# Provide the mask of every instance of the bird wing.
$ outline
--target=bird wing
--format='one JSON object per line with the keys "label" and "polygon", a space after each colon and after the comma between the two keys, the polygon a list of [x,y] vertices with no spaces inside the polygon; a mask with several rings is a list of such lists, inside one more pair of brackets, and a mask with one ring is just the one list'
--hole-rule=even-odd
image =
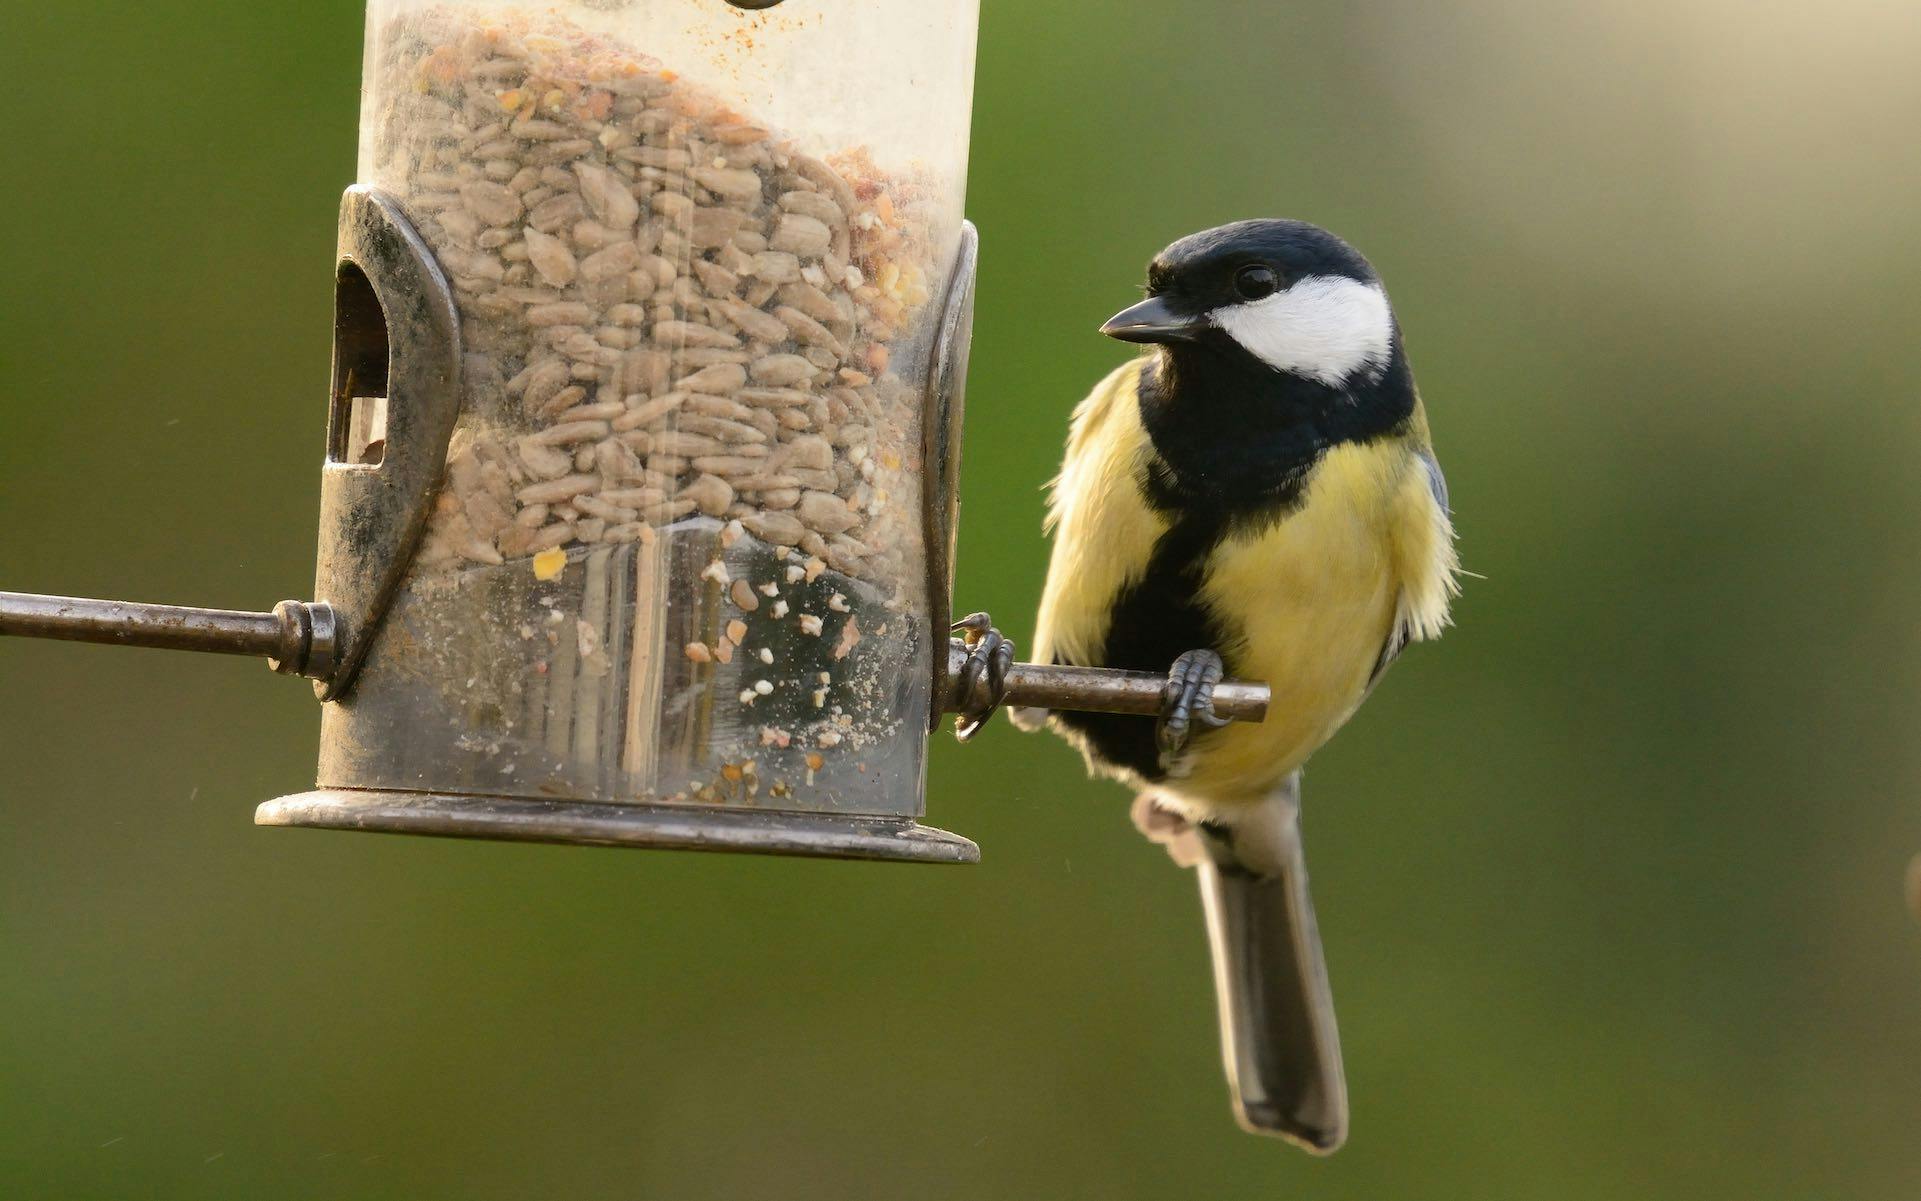
{"label": "bird wing", "polygon": [[1431,449],[1421,444],[1412,456],[1414,470],[1408,473],[1394,498],[1394,566],[1401,583],[1394,622],[1371,676],[1370,687],[1410,642],[1436,638],[1447,624],[1451,599],[1458,594],[1459,567],[1445,475]]}
{"label": "bird wing", "polygon": [[1033,650],[1036,661],[1098,664],[1107,633],[1112,600],[1126,585],[1141,578],[1167,522],[1149,507],[1137,483],[1152,451],[1139,415],[1138,388],[1145,360],[1136,360],[1107,375],[1074,410],[1063,467],[1051,484],[1046,528],[1054,535],[1051,559],[1036,626]]}

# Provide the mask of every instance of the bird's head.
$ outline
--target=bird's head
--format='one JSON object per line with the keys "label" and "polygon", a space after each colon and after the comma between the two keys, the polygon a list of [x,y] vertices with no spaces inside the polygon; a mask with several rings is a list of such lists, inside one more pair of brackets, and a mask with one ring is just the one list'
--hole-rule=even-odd
{"label": "bird's head", "polygon": [[1233,223],[1184,237],[1159,253],[1148,267],[1147,299],[1113,316],[1100,331],[1120,340],[1161,345],[1177,359],[1196,355],[1250,357],[1266,368],[1335,388],[1379,376],[1388,367],[1395,350],[1395,319],[1377,274],[1358,252],[1335,235],[1304,221],[1258,219]]}

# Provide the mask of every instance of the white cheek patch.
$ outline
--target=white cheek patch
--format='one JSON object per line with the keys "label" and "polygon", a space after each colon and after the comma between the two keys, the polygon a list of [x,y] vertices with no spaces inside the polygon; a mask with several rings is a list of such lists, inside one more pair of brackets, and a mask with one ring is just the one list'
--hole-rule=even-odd
{"label": "white cheek patch", "polygon": [[1292,287],[1259,300],[1218,308],[1209,313],[1210,321],[1271,367],[1334,386],[1361,372],[1376,372],[1387,366],[1394,326],[1388,301],[1380,286],[1337,276],[1310,276],[1297,281]]}

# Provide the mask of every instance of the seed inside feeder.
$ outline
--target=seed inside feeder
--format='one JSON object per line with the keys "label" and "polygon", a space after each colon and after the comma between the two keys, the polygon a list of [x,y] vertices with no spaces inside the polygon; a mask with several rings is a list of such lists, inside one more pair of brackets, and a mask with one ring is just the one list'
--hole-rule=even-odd
{"label": "seed inside feeder", "polygon": [[[816,157],[799,150],[807,131],[776,132],[634,48],[550,14],[476,12],[451,4],[401,13],[381,32],[377,68],[387,105],[373,131],[378,174],[403,182],[405,202],[454,283],[468,352],[469,404],[482,420],[462,422],[448,461],[456,508],[432,524],[422,558],[437,564],[491,563],[553,548],[639,540],[643,531],[699,514],[724,520],[730,542],[741,530],[803,551],[851,577],[897,584],[918,552],[912,512],[876,497],[915,495],[903,473],[918,461],[918,395],[890,370],[893,343],[915,332],[938,267],[926,184],[880,170],[859,146]],[[574,512],[520,520],[539,504],[564,504]],[[896,471],[863,470],[876,449]]]}

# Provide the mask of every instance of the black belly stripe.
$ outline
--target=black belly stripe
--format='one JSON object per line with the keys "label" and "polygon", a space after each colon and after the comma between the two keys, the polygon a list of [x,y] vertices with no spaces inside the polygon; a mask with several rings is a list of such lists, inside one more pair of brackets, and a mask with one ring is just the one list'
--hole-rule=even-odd
{"label": "black belly stripe", "polygon": [[[1198,599],[1204,563],[1225,530],[1226,522],[1218,515],[1183,516],[1159,540],[1143,577],[1115,599],[1099,666],[1163,673],[1187,650],[1217,648],[1223,644],[1222,632]],[[1060,711],[1056,719],[1084,737],[1088,750],[1103,763],[1128,769],[1151,781],[1163,778],[1154,717]]]}

